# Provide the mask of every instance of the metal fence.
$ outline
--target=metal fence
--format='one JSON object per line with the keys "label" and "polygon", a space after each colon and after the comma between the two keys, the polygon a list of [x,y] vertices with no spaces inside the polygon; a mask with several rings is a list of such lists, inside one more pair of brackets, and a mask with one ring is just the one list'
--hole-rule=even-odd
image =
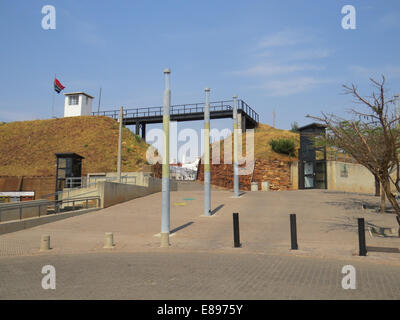
{"label": "metal fence", "polygon": [[[60,198],[71,199],[71,193],[75,192],[76,190],[83,189],[91,187],[96,187],[97,183],[104,181],[107,182],[118,182],[118,177],[98,177],[94,176],[89,178],[85,177],[74,177],[66,178],[66,184],[65,182],[66,189],[56,192],[48,194],[42,196],[43,199],[49,199]],[[121,176],[121,183],[128,184],[136,184],[137,178],[136,176]],[[93,193],[93,190],[87,190],[89,191],[78,194],[81,196],[87,194]]]}
{"label": "metal fence", "polygon": [[327,160],[334,161],[345,162],[350,163],[354,163],[354,164],[358,163],[351,155],[338,151],[327,150]]}
{"label": "metal fence", "polygon": [[39,217],[51,214],[55,214],[70,211],[93,208],[100,208],[100,196],[94,196],[92,197],[86,197],[71,199],[51,200],[40,200],[28,201],[17,203],[0,204],[0,222],[15,220],[20,220],[35,217]]}

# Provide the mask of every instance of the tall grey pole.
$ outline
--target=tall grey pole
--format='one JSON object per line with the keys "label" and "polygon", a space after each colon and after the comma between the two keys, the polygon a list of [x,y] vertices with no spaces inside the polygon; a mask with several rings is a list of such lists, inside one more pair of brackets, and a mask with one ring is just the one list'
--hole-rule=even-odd
{"label": "tall grey pole", "polygon": [[204,119],[204,212],[205,216],[211,216],[211,203],[210,168],[210,108],[209,101],[210,89],[206,87],[205,92],[205,96]]}
{"label": "tall grey pole", "polygon": [[275,109],[273,109],[273,128],[275,128],[275,124],[276,116]]}
{"label": "tall grey pole", "polygon": [[[55,96],[55,88],[53,87],[52,104],[52,116],[50,117],[54,118],[54,112]],[[53,85],[54,87],[54,85],[56,78],[56,73],[54,77]]]}
{"label": "tall grey pole", "polygon": [[98,109],[98,115],[101,115],[99,114],[100,110],[101,98],[102,88],[100,88],[99,93]]}
{"label": "tall grey pole", "polygon": [[233,148],[234,146],[233,153],[233,173],[234,177],[233,181],[234,187],[234,197],[239,197],[239,185],[238,164],[238,127],[237,106],[237,97],[235,94],[233,97],[233,131],[234,129],[233,136]]}
{"label": "tall grey pole", "polygon": [[119,122],[119,130],[118,149],[117,170],[117,172],[118,182],[121,183],[121,165],[122,159],[121,155],[122,151],[122,133],[123,115],[123,108],[121,105],[120,109]]}
{"label": "tall grey pole", "polygon": [[169,162],[170,154],[169,138],[170,124],[170,107],[171,101],[170,78],[170,69],[165,69],[164,72],[165,83],[164,98],[163,123],[163,130],[164,134],[163,149],[162,177],[162,208],[161,231],[161,247],[169,247],[170,222],[170,166]]}

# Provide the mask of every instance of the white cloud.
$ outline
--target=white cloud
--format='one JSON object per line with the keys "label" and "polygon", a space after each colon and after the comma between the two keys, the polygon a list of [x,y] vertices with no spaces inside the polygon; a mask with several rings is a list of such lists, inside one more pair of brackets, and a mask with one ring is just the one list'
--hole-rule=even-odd
{"label": "white cloud", "polygon": [[297,61],[304,61],[322,59],[332,56],[333,52],[332,50],[325,48],[301,49],[292,48],[289,52],[286,49],[285,51],[281,50],[275,50],[275,52],[270,49],[266,51],[254,54],[255,58],[265,58],[278,59],[282,62],[284,61],[288,62]]}
{"label": "white cloud", "polygon": [[296,64],[290,64],[268,63],[260,64],[241,71],[233,72],[238,75],[255,76],[268,76],[266,77],[280,75],[309,70],[323,70],[324,67],[314,65],[302,64],[304,65]]}
{"label": "white cloud", "polygon": [[310,35],[303,32],[289,30],[285,30],[277,33],[273,34],[267,36],[258,43],[259,47],[268,48],[274,47],[291,46],[309,42],[314,38]]}
{"label": "white cloud", "polygon": [[321,59],[326,58],[332,55],[332,50],[321,48],[319,49],[310,49],[294,51],[289,54],[288,57],[289,60],[308,60]]}
{"label": "white cloud", "polygon": [[315,88],[330,81],[321,79],[315,77],[315,71],[320,71],[325,70],[325,66],[315,63],[315,60],[327,58],[332,55],[332,50],[319,46],[316,39],[312,33],[301,30],[285,30],[267,36],[257,43],[253,64],[239,71],[234,72],[232,74],[253,78],[259,83],[253,87],[261,89],[271,96],[284,96],[301,93]]}
{"label": "white cloud", "polygon": [[282,80],[269,80],[258,87],[266,91],[266,94],[272,96],[286,96],[300,93],[311,90],[321,85],[331,82],[331,80],[325,79],[319,79],[311,77],[297,77],[299,78],[294,78]]}

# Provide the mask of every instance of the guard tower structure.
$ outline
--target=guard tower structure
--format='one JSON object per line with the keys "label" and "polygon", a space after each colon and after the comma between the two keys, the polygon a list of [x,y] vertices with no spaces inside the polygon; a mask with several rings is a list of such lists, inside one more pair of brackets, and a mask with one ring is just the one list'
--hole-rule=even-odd
{"label": "guard tower structure", "polygon": [[88,115],[92,115],[92,102],[94,97],[90,95],[83,92],[74,92],[70,93],[65,93],[64,117],[83,116]]}
{"label": "guard tower structure", "polygon": [[325,136],[326,132],[326,126],[316,123],[313,123],[299,128],[300,137],[299,162],[299,172],[298,189],[327,189],[327,166],[326,147],[319,147],[314,145],[316,136]]}
{"label": "guard tower structure", "polygon": [[65,188],[79,187],[81,185],[82,161],[85,158],[75,153],[55,153],[57,161],[56,172],[56,192],[61,191]]}

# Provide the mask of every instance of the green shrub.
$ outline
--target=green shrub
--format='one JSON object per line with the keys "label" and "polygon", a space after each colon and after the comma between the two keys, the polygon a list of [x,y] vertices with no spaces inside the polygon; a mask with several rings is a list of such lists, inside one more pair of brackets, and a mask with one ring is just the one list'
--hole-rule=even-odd
{"label": "green shrub", "polygon": [[295,144],[292,140],[288,139],[280,139],[276,140],[272,139],[269,143],[273,151],[278,152],[276,153],[286,154],[290,156],[294,156],[295,154]]}

